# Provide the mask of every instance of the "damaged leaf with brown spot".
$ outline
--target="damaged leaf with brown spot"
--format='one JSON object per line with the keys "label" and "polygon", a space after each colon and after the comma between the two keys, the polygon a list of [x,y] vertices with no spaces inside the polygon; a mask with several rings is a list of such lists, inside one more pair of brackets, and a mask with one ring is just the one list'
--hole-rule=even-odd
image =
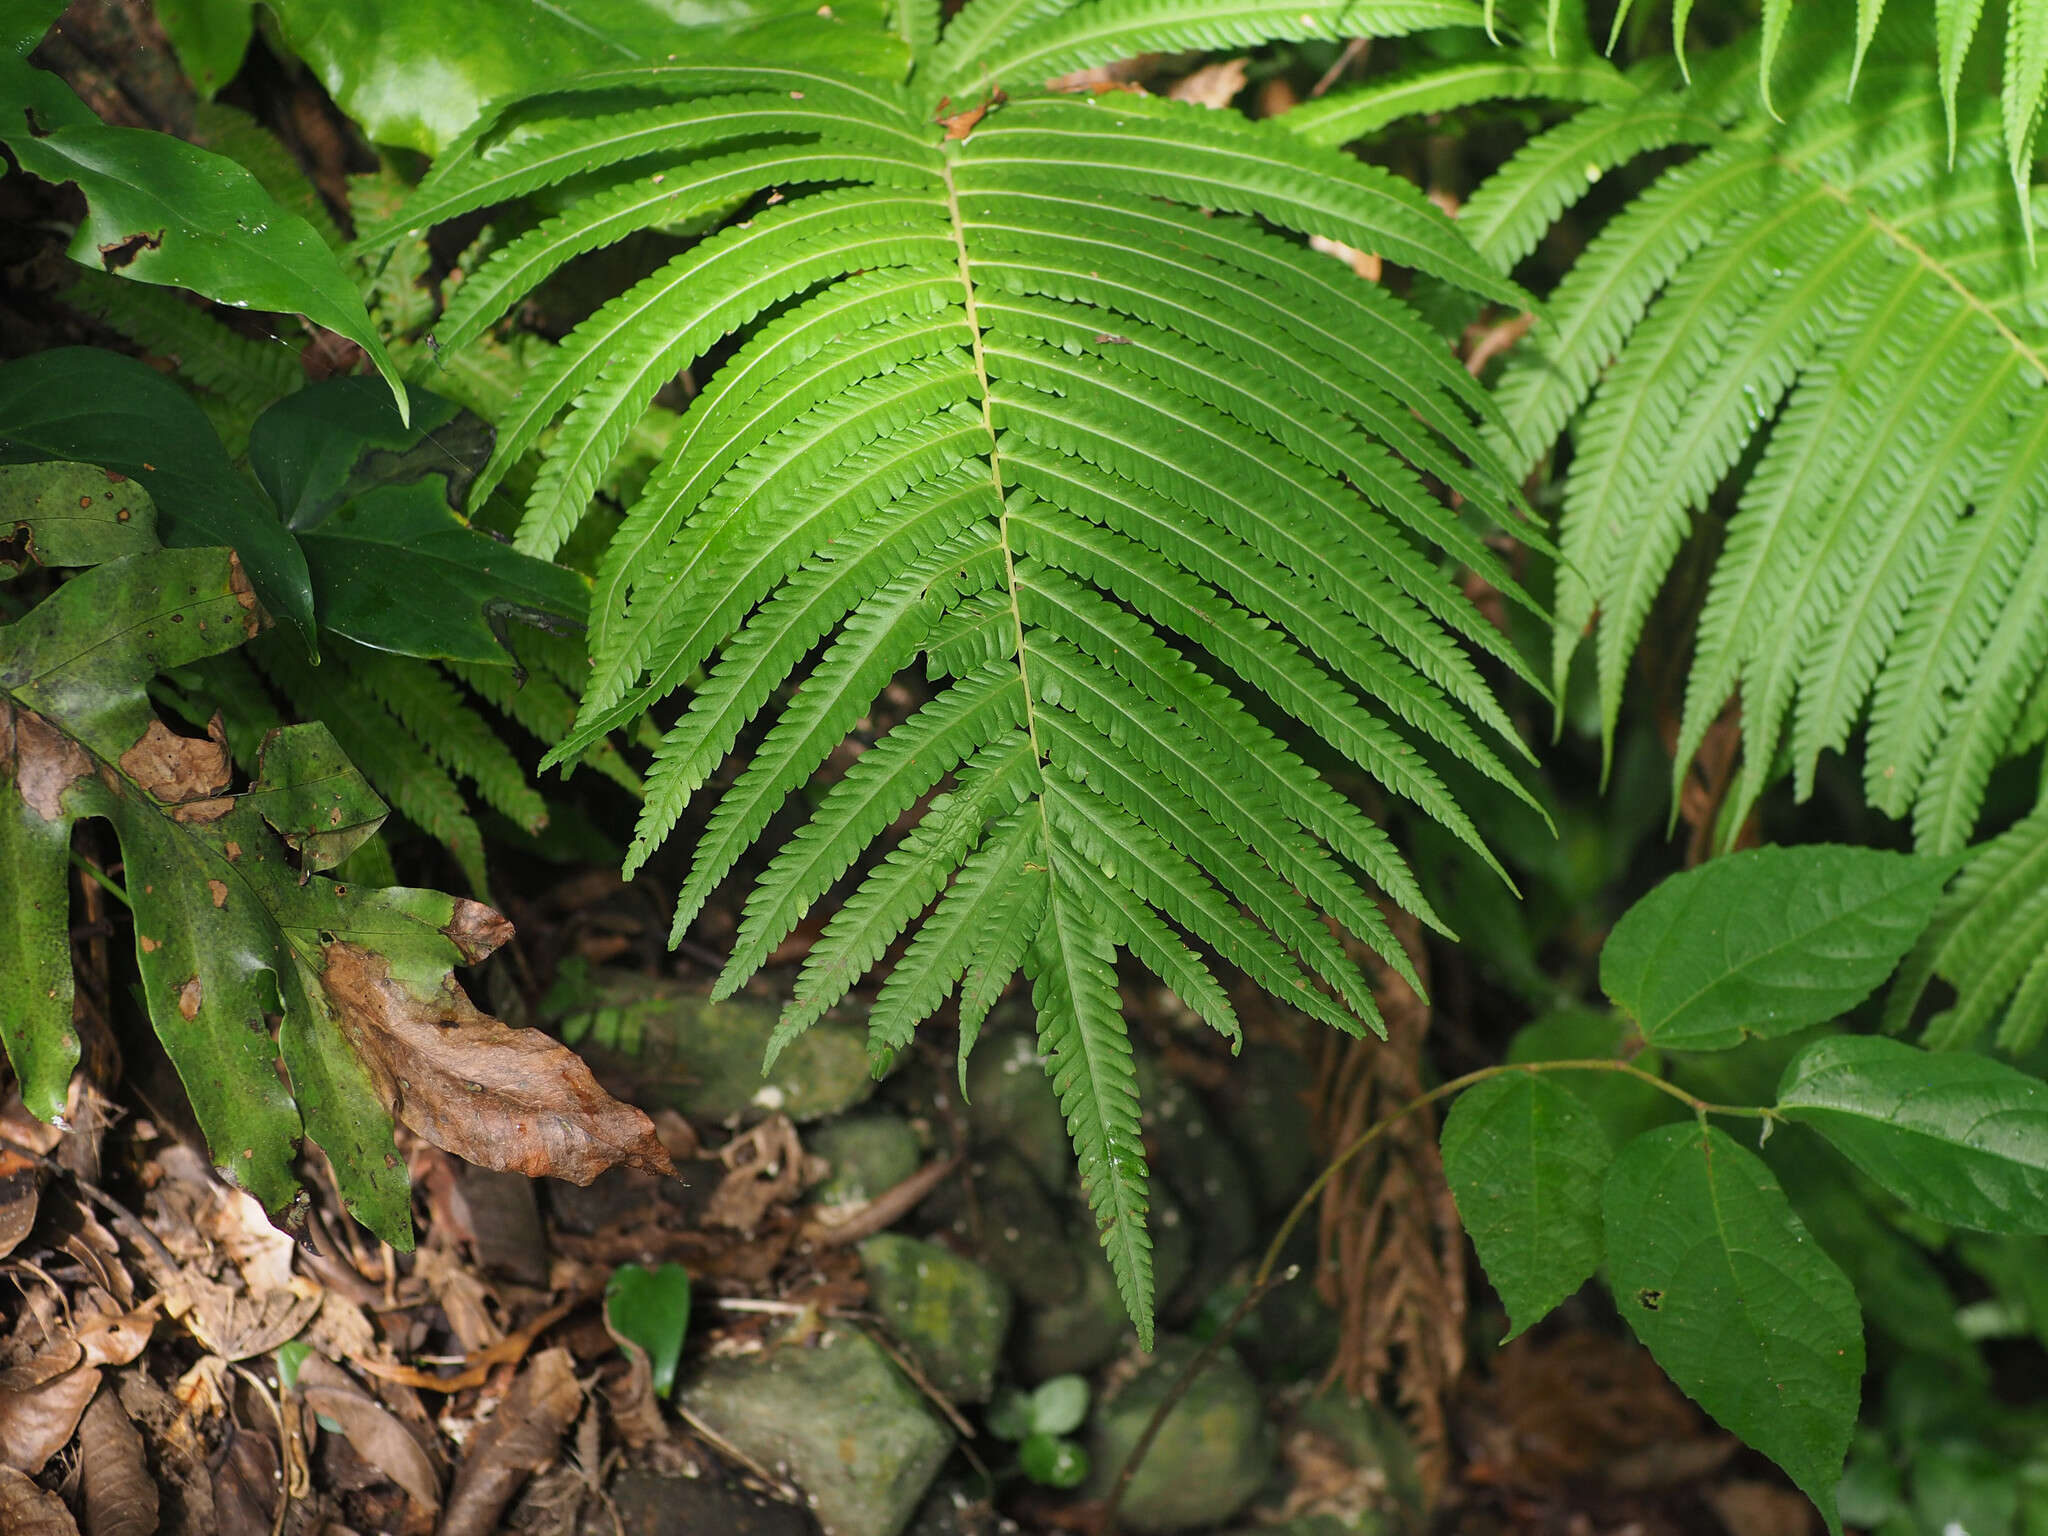
{"label": "damaged leaf with brown spot", "polygon": [[260,773],[244,798],[286,842],[300,852],[308,871],[327,870],[342,862],[380,828],[389,809],[347,757],[325,723],[317,721],[272,730],[262,743]]}
{"label": "damaged leaf with brown spot", "polygon": [[67,848],[75,819],[104,818],[118,838],[144,1000],[221,1173],[280,1215],[299,1192],[292,1159],[307,1136],[326,1152],[347,1210],[396,1248],[411,1248],[410,1188],[390,1109],[449,1149],[487,1164],[587,1181],[615,1161],[667,1168],[649,1122],[603,1095],[574,1056],[537,1033],[510,1030],[473,1009],[453,979],[455,967],[476,963],[511,936],[511,924],[487,906],[430,891],[343,886],[317,874],[361,845],[385,811],[324,726],[285,727],[266,739],[254,784],[234,794],[232,762],[217,721],[204,738],[180,736],[155,717],[146,691],[152,675],[234,649],[253,632],[259,613],[237,558],[227,549],[170,549],[128,556],[78,575],[0,633],[0,935],[12,963],[0,969],[0,1033],[29,1109],[46,1120],[62,1111],[79,1048],[72,1027]]}

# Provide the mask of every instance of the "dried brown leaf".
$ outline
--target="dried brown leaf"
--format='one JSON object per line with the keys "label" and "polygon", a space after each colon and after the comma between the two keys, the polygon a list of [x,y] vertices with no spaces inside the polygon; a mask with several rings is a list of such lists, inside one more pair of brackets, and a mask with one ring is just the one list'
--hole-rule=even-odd
{"label": "dried brown leaf", "polygon": [[273,1536],[276,1507],[283,1493],[278,1447],[270,1435],[231,1424],[226,1442],[212,1469],[212,1494],[219,1536]]}
{"label": "dried brown leaf", "polygon": [[126,1365],[137,1358],[147,1344],[154,1327],[160,1300],[153,1297],[140,1306],[128,1311],[105,1311],[80,1318],[75,1335],[87,1364],[98,1366]]}
{"label": "dried brown leaf", "polygon": [[1246,86],[1248,59],[1241,57],[1215,62],[1201,67],[1174,84],[1167,93],[1170,99],[1197,104],[1212,109],[1220,109],[1229,105]]}
{"label": "dried brown leaf", "polygon": [[60,1497],[40,1488],[28,1477],[8,1467],[0,1466],[0,1530],[11,1536],[79,1536],[76,1524]]}
{"label": "dried brown leaf", "polygon": [[483,903],[466,898],[457,898],[454,903],[451,919],[443,931],[462,951],[467,962],[473,964],[480,962],[514,935],[514,925],[500,913]]}
{"label": "dried brown leaf", "polygon": [[9,1143],[0,1142],[0,1258],[12,1251],[33,1227],[38,1207],[37,1159]]}
{"label": "dried brown leaf", "polygon": [[142,1437],[114,1391],[104,1390],[96,1395],[84,1416],[79,1430],[86,1536],[148,1536],[159,1528],[159,1492],[147,1468]]}
{"label": "dried brown leaf", "polygon": [[703,1219],[706,1224],[751,1234],[772,1207],[794,1203],[805,1186],[805,1156],[794,1125],[787,1116],[775,1114],[729,1142],[719,1153],[727,1171],[710,1197]]}
{"label": "dried brown leaf", "polygon": [[583,1401],[569,1352],[555,1347],[533,1357],[491,1419],[469,1441],[450,1494],[439,1536],[486,1536],[499,1528],[499,1517],[526,1479],[554,1462],[562,1439]]}
{"label": "dried brown leaf", "polygon": [[90,757],[73,739],[30,710],[16,708],[8,701],[0,698],[0,774],[12,766],[21,798],[46,821],[57,821],[63,816],[62,797],[70,785],[93,771]]}
{"label": "dried brown leaf", "polygon": [[434,1511],[440,1507],[441,1479],[429,1455],[399,1419],[334,1364],[316,1355],[308,1357],[301,1365],[301,1391],[308,1408],[340,1425],[343,1434],[363,1461],[387,1477],[423,1508]]}
{"label": "dried brown leaf", "polygon": [[232,764],[219,716],[216,712],[205,739],[185,738],[170,730],[161,720],[152,717],[142,737],[119,757],[119,766],[135,783],[162,803],[173,804],[207,800],[220,795],[230,783]]}
{"label": "dried brown leaf", "polygon": [[619,1163],[673,1177],[676,1171],[646,1115],[603,1092],[580,1057],[537,1029],[514,1029],[478,1011],[451,977],[425,999],[391,975],[386,958],[343,941],[327,945],[321,982],[340,1024],[397,1119],[434,1145],[485,1167],[585,1184]]}
{"label": "dried brown leaf", "polygon": [[89,1366],[81,1366],[24,1391],[0,1393],[0,1465],[33,1475],[70,1441],[87,1406],[98,1389],[102,1373]]}

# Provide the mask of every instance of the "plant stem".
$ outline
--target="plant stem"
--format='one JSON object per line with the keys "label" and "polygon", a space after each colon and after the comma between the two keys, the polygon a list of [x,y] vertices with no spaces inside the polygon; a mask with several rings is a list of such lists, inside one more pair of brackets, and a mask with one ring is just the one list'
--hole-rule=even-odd
{"label": "plant stem", "polygon": [[1429,1090],[1373,1124],[1337,1154],[1296,1201],[1267,1248],[1254,1278],[1255,1287],[1271,1274],[1293,1230],[1333,1178],[1354,1157],[1405,1117],[1478,1083],[1510,1073],[1543,1073],[1569,1070],[1614,1072],[1630,1076],[1686,1104],[1703,1123],[1710,1113],[1776,1120],[1776,1112],[1768,1107],[1718,1105],[1702,1099],[1660,1077],[1624,1061],[1609,1057],[1496,1065],[1471,1072]]}
{"label": "plant stem", "polygon": [[1276,1273],[1278,1259],[1296,1226],[1337,1173],[1354,1157],[1405,1117],[1481,1082],[1515,1072],[1535,1074],[1562,1071],[1603,1071],[1631,1076],[1685,1104],[1702,1123],[1714,1114],[1777,1120],[1777,1112],[1770,1107],[1717,1105],[1630,1063],[1609,1057],[1496,1065],[1471,1072],[1429,1090],[1373,1124],[1339,1152],[1295,1202],[1265,1252],[1247,1292],[1164,1395],[1122,1465],[1107,1498],[1097,1536],[1114,1536],[1116,1518],[1126,1491],[1166,1419],[1203,1368],[1267,1294],[1299,1273],[1299,1265]]}

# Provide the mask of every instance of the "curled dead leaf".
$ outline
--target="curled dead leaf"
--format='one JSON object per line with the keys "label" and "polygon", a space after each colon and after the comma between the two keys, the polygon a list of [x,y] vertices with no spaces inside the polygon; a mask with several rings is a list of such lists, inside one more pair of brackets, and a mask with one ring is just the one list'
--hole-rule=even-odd
{"label": "curled dead leaf", "polygon": [[336,1365],[315,1354],[301,1364],[300,1389],[309,1409],[341,1426],[341,1431],[365,1463],[385,1475],[421,1507],[434,1511],[440,1507],[440,1478],[427,1451],[396,1416],[373,1398]]}
{"label": "curled dead leaf", "polygon": [[451,918],[444,931],[462,952],[467,963],[479,963],[514,935],[514,925],[496,910],[480,902],[459,897],[454,903]]}
{"label": "curled dead leaf", "polygon": [[30,1153],[0,1140],[0,1258],[11,1252],[33,1227],[39,1203],[37,1172],[39,1163]]}
{"label": "curled dead leaf", "polygon": [[786,1115],[776,1114],[756,1125],[720,1149],[720,1158],[727,1170],[711,1197],[703,1219],[708,1224],[751,1234],[773,1206],[793,1204],[806,1185],[806,1158],[793,1122]]}
{"label": "curled dead leaf", "polygon": [[37,1486],[29,1477],[8,1467],[0,1466],[0,1528],[14,1536],[79,1536],[76,1524],[60,1497]]}
{"label": "curled dead leaf", "polygon": [[79,1452],[87,1525],[90,1536],[148,1536],[159,1528],[159,1492],[147,1468],[142,1437],[113,1390],[102,1390],[87,1409],[79,1429]]}
{"label": "curled dead leaf", "polygon": [[33,1476],[70,1441],[85,1410],[100,1385],[101,1371],[89,1366],[81,1366],[23,1392],[0,1392],[0,1464]]}
{"label": "curled dead leaf", "polygon": [[91,772],[91,759],[81,746],[39,715],[0,699],[0,772],[12,769],[20,797],[47,822],[63,818],[62,797],[70,785]]}
{"label": "curled dead leaf", "polygon": [[321,983],[344,1034],[368,1068],[373,1082],[396,1119],[436,1146],[484,1167],[586,1184],[618,1163],[674,1177],[675,1169],[646,1115],[603,1092],[580,1057],[537,1029],[514,1029],[477,1010],[451,976],[424,998],[392,975],[386,958],[345,941],[326,945]]}
{"label": "curled dead leaf", "polygon": [[469,1441],[453,1482],[440,1536],[483,1536],[500,1529],[500,1516],[526,1478],[552,1464],[582,1401],[569,1352],[555,1347],[534,1356],[491,1419]]}
{"label": "curled dead leaf", "polygon": [[176,805],[218,797],[231,780],[231,760],[217,712],[204,739],[186,738],[171,731],[161,720],[152,717],[142,737],[119,756],[120,769],[138,786],[163,803]]}

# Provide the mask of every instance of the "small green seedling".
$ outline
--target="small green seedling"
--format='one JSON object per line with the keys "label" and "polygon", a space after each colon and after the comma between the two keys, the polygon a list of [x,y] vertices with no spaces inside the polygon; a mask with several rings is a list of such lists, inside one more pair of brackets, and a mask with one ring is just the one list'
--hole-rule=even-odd
{"label": "small green seedling", "polygon": [[608,1329],[622,1345],[631,1344],[647,1352],[656,1394],[665,1399],[673,1390],[678,1362],[689,1319],[691,1290],[688,1272],[672,1261],[652,1270],[633,1264],[620,1265],[606,1286],[605,1318]]}
{"label": "small green seedling", "polygon": [[1090,1467],[1087,1451],[1069,1436],[1085,1419],[1091,1394],[1086,1380],[1070,1373],[1050,1379],[1028,1394],[1012,1389],[1000,1396],[989,1414],[988,1427],[997,1437],[1018,1443],[1018,1465],[1026,1476],[1040,1485],[1064,1489],[1075,1487],[1087,1477]]}

